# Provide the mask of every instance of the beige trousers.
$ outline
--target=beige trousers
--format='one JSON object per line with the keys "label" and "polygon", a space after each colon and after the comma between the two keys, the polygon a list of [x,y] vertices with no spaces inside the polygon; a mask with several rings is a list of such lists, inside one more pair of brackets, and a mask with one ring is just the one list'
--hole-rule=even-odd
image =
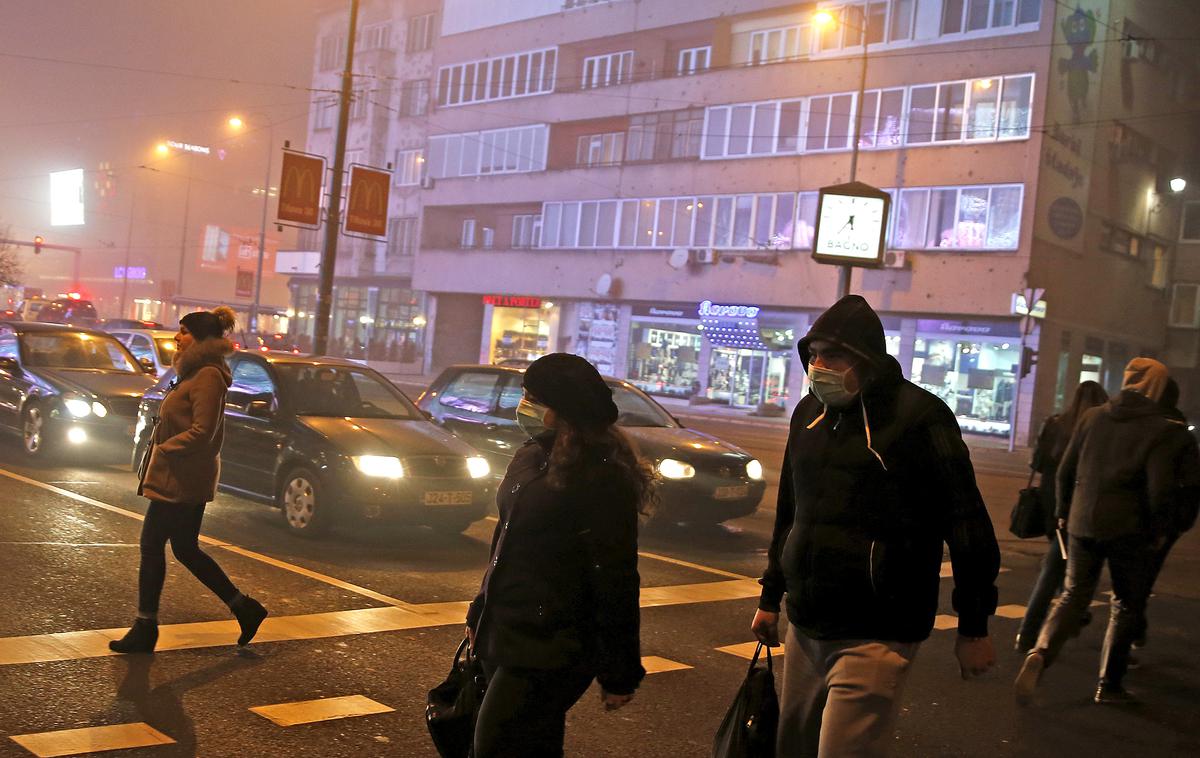
{"label": "beige trousers", "polygon": [[789,624],[786,637],[777,750],[778,758],[870,758],[887,755],[894,740],[893,730],[900,699],[910,666],[920,644],[865,640],[824,641],[809,639]]}

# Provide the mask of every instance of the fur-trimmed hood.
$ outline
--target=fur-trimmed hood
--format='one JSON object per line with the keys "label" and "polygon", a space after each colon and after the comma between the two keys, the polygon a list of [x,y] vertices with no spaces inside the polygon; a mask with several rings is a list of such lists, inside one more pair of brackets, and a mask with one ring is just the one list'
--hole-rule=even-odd
{"label": "fur-trimmed hood", "polygon": [[187,350],[179,352],[174,356],[172,364],[177,376],[180,381],[185,380],[201,368],[210,365],[218,368],[224,377],[226,386],[232,384],[232,375],[225,359],[234,352],[234,347],[232,342],[224,338],[210,338],[210,339],[195,341]]}

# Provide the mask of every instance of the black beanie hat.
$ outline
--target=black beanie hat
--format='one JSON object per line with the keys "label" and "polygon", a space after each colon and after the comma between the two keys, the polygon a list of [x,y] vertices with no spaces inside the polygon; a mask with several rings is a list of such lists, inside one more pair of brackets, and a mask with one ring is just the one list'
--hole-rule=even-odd
{"label": "black beanie hat", "polygon": [[234,326],[234,312],[227,306],[221,306],[211,311],[204,310],[188,313],[180,319],[180,323],[187,328],[195,340],[200,341],[212,338],[220,338]]}
{"label": "black beanie hat", "polygon": [[612,425],[617,420],[618,410],[612,398],[612,391],[593,365],[581,357],[566,353],[551,353],[533,362],[524,373],[523,386],[533,397],[553,410],[573,426],[588,428],[602,428]]}

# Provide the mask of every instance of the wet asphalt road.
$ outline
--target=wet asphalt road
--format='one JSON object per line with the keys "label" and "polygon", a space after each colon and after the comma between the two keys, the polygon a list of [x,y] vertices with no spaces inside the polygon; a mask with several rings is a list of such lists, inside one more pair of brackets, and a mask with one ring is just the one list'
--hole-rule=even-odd
{"label": "wet asphalt road", "polygon": [[[86,658],[0,666],[0,755],[27,755],[11,735],[144,721],[175,740],[171,745],[116,751],[110,755],[433,756],[423,723],[424,693],[443,677],[462,630],[457,623],[423,628],[255,644],[253,657],[236,656],[231,645],[164,651],[152,656]],[[1152,605],[1151,641],[1129,683],[1146,701],[1140,708],[1110,709],[1089,703],[1102,630],[1094,623],[1048,675],[1046,690],[1035,707],[1021,712],[1013,705],[1009,685],[1019,663],[1010,648],[1018,619],[997,617],[991,626],[1000,657],[997,671],[978,681],[962,682],[952,659],[953,631],[936,631],[921,650],[898,723],[896,756],[1054,755],[1085,751],[1094,756],[1200,754],[1200,726],[1194,716],[1200,697],[1200,669],[1195,654],[1200,625],[1200,546],[1194,533],[1181,542],[1168,565]],[[0,439],[0,475],[0,486],[0,604],[0,653],[17,637],[119,627],[128,623],[135,608],[138,514],[144,512],[122,455],[34,468],[22,460],[15,439]],[[240,587],[264,601],[275,616],[298,616],[386,606],[381,596],[422,604],[469,600],[486,561],[492,522],[480,521],[459,537],[424,529],[383,527],[341,532],[319,542],[288,535],[272,508],[222,494],[206,514],[204,534],[274,560],[271,564],[222,547],[208,548]],[[567,745],[569,756],[703,756],[747,663],[716,648],[751,640],[747,627],[756,602],[749,599],[686,602],[643,610],[643,652],[692,667],[650,675],[629,708],[605,714],[592,690],[570,714]],[[764,460],[772,486],[759,513],[719,528],[688,524],[649,528],[642,536],[644,587],[674,587],[730,581],[728,575],[757,576],[769,536],[783,435],[781,427],[686,419],[686,423],[728,437]],[[280,728],[250,711],[250,707],[345,695],[364,695],[395,710],[387,713]],[[980,441],[975,452],[982,492],[1000,529],[1022,479],[1023,460]],[[165,625],[226,619],[227,610],[171,560],[160,621]],[[1042,545],[1002,540],[1001,604],[1022,605],[1031,586]],[[942,613],[949,613],[950,580],[943,580]],[[71,499],[55,489],[85,495],[87,502]]]}

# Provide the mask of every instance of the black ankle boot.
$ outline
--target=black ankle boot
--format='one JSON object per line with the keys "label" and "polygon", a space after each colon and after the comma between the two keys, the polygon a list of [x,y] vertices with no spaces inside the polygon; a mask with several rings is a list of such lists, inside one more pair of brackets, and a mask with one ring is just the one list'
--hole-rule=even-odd
{"label": "black ankle boot", "polygon": [[109,647],[112,651],[125,654],[134,653],[146,653],[153,652],[158,638],[158,626],[156,621],[139,617],[122,639],[109,641]]}
{"label": "black ankle boot", "polygon": [[238,639],[238,646],[245,646],[252,640],[262,622],[268,615],[267,609],[255,599],[241,594],[229,607],[238,621],[241,628],[241,634]]}

